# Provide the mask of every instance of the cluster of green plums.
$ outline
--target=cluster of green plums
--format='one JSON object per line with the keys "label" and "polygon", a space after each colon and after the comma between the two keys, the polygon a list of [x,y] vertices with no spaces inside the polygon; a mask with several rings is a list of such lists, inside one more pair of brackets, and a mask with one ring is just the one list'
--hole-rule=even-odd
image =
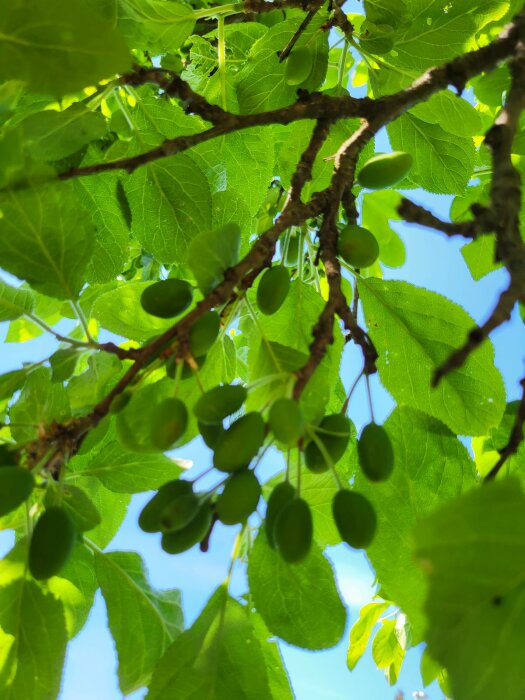
{"label": "cluster of green plums", "polygon": [[[196,494],[190,482],[182,480],[171,481],[161,487],[141,513],[138,524],[145,532],[162,532],[162,547],[167,552],[177,554],[204,540],[215,518],[227,525],[243,524],[257,508],[261,494],[261,486],[254,472],[253,463],[270,432],[277,443],[285,449],[300,448],[305,469],[317,474],[329,471],[344,454],[350,438],[350,422],[344,414],[327,414],[316,427],[305,423],[299,403],[293,399],[283,397],[274,401],[265,420],[259,412],[251,411],[235,418],[247,398],[247,391],[242,385],[219,385],[202,394],[193,408],[203,440],[213,451],[213,467],[227,476],[219,488]],[[313,534],[312,518],[309,506],[292,483],[286,480],[274,487],[269,497],[265,521],[265,528],[270,545],[275,547],[286,561],[291,563],[301,561],[310,550]],[[332,506],[334,520],[343,541],[357,548],[367,547],[372,540],[377,525],[374,510],[365,497],[353,491],[342,489],[335,494]],[[374,482],[388,478],[393,468],[393,451],[387,434],[382,426],[371,423],[363,429],[358,445],[359,463],[365,475]],[[182,435],[188,423],[188,410],[180,399],[168,398],[158,405],[152,422],[162,439],[158,444],[171,445]],[[231,419],[227,428],[223,425],[227,418]]]}

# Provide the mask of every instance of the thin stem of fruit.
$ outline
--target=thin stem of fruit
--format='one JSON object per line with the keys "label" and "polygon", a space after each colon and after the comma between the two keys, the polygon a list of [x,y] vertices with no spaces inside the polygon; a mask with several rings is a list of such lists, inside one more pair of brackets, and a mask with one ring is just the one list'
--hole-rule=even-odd
{"label": "thin stem of fruit", "polygon": [[270,356],[278,372],[282,373],[283,369],[274,353],[270,343],[267,338],[263,328],[257,315],[254,310],[252,305],[247,296],[245,298],[245,302],[250,314],[256,325],[268,350]]}
{"label": "thin stem of fruit", "polygon": [[224,15],[226,16],[244,11],[244,3],[230,3],[222,6],[200,9],[202,10],[193,10],[192,14],[195,19],[210,19]]}
{"label": "thin stem of fruit", "polygon": [[343,79],[345,74],[346,62],[347,55],[349,46],[349,41],[345,37],[344,43],[341,54],[338,67],[338,71],[337,86],[342,86]]}
{"label": "thin stem of fruit", "polygon": [[340,413],[342,414],[346,414],[350,400],[352,396],[354,391],[358,384],[364,373],[364,368],[358,375],[354,381],[346,398],[342,406]]}
{"label": "thin stem of fruit", "polygon": [[319,438],[316,434],[314,430],[310,429],[308,431],[311,438],[317,446],[330,470],[336,482],[339,489],[343,489],[344,486],[335,468],[333,461],[324,444]]}
{"label": "thin stem of fruit", "polygon": [[301,488],[301,452],[299,449],[297,452],[297,489],[296,496],[298,497],[300,496]]}
{"label": "thin stem of fruit", "polygon": [[370,409],[371,418],[373,423],[375,423],[375,419],[374,415],[372,398],[371,394],[371,390],[369,376],[368,374],[365,374],[366,383],[368,400]]}
{"label": "thin stem of fruit", "polygon": [[221,92],[221,107],[226,110],[227,106],[226,81],[226,54],[225,31],[224,16],[220,14],[217,18],[218,26],[217,30],[218,34],[218,71],[220,80]]}

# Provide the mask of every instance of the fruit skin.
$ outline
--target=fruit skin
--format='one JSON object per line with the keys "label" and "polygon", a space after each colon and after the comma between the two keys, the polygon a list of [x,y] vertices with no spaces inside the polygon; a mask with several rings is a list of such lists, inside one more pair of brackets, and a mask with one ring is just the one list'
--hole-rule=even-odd
{"label": "fruit skin", "polygon": [[275,549],[276,545],[274,536],[275,524],[277,518],[283,508],[295,497],[296,491],[295,487],[289,481],[284,481],[273,488],[268,500],[264,523],[267,540],[271,547]]}
{"label": "fruit skin", "polygon": [[5,466],[0,469],[0,517],[5,515],[19,507],[23,502],[27,500],[33,489],[35,484],[33,476],[27,469],[15,466]]}
{"label": "fruit skin", "polygon": [[145,532],[152,533],[161,531],[161,516],[165,507],[178,498],[188,495],[192,493],[192,483],[187,481],[177,479],[162,485],[156,494],[143,508],[139,516],[138,523],[140,528]]}
{"label": "fruit skin", "polygon": [[390,153],[379,153],[367,160],[359,172],[357,178],[358,183],[363,187],[370,189],[381,189],[390,187],[394,185],[405,177],[411,169],[413,161],[412,156],[408,153],[400,151],[395,151]]}
{"label": "fruit skin", "polygon": [[266,315],[271,315],[277,311],[283,304],[289,291],[290,283],[290,278],[288,270],[283,266],[279,265],[266,270],[262,276],[258,286],[256,295],[257,305],[260,311]]}
{"label": "fruit skin", "polygon": [[203,394],[196,402],[193,408],[194,413],[200,423],[213,424],[221,423],[223,419],[239,410],[247,397],[247,390],[241,385],[224,385],[215,387]]}
{"label": "fruit skin", "polygon": [[212,511],[209,500],[200,506],[200,508],[195,516],[184,528],[171,532],[163,534],[161,540],[162,549],[168,553],[175,554],[188,550],[196,544],[202,541],[208,532],[212,522]]}
{"label": "fruit skin", "polygon": [[[316,430],[317,439],[321,441],[334,464],[342,457],[347,447],[350,435],[350,422],[348,418],[341,414],[333,414],[325,416]],[[329,466],[316,442],[312,440],[307,445],[304,452],[305,463],[308,469],[315,473],[320,473],[328,470]]]}
{"label": "fruit skin", "polygon": [[156,282],[145,288],[141,295],[140,302],[143,309],[151,315],[161,318],[171,318],[180,314],[192,303],[193,293],[191,285],[186,281],[173,278],[170,278]]}
{"label": "fruit skin", "polygon": [[274,530],[274,539],[277,549],[284,560],[289,563],[298,563],[306,557],[312,545],[313,533],[313,523],[310,509],[306,501],[301,498],[295,498],[282,508],[276,520]]}
{"label": "fruit skin", "polygon": [[313,65],[313,56],[311,51],[306,47],[293,48],[286,60],[284,78],[286,83],[291,86],[299,85],[305,82],[311,74]]}
{"label": "fruit skin", "polygon": [[279,398],[271,406],[268,419],[269,425],[275,437],[280,441],[289,446],[295,445],[304,432],[304,421],[301,409],[297,401],[285,398]]}
{"label": "fruit skin", "polygon": [[223,491],[218,498],[216,505],[216,512],[221,522],[227,525],[232,525],[245,522],[251,513],[255,511],[261,495],[261,487],[253,471],[243,470],[232,475],[226,483]]}
{"label": "fruit skin", "polygon": [[224,428],[222,423],[212,424],[208,424],[198,421],[197,423],[199,431],[204,442],[209,448],[214,449],[218,443],[224,432]]}
{"label": "fruit skin", "polygon": [[339,235],[338,244],[338,253],[347,263],[357,268],[363,268],[371,266],[379,256],[379,245],[374,235],[366,228],[352,224],[345,227]]}
{"label": "fruit skin", "polygon": [[170,449],[173,445],[184,433],[187,427],[188,421],[188,412],[186,406],[180,399],[174,398],[166,398],[157,405],[152,412],[151,419],[151,437],[153,445],[158,449],[164,451]]}
{"label": "fruit skin", "polygon": [[387,433],[383,426],[378,425],[372,422],[364,427],[357,444],[359,463],[363,472],[368,479],[374,482],[379,482],[388,479],[394,467],[394,455],[392,445]]}
{"label": "fruit skin", "polygon": [[217,312],[213,311],[209,311],[199,318],[192,326],[189,333],[189,343],[192,354],[196,357],[200,357],[206,354],[216,340],[220,330],[220,318]]}
{"label": "fruit skin", "polygon": [[71,553],[75,540],[76,533],[72,520],[62,508],[56,506],[47,509],[37,522],[32,534],[29,549],[29,570],[33,577],[38,580],[47,579],[57,574],[66,563]]}
{"label": "fruit skin", "polygon": [[246,466],[258,452],[264,440],[265,432],[265,425],[260,413],[250,412],[238,419],[224,432],[215,449],[213,460],[214,467],[221,471],[228,472],[235,471]]}
{"label": "fruit skin", "polygon": [[200,503],[198,496],[192,493],[179,496],[164,507],[160,515],[161,532],[170,532],[182,529],[191,522],[196,515],[199,509]]}
{"label": "fruit skin", "polygon": [[372,541],[376,530],[377,522],[376,514],[370,502],[362,494],[344,489],[336,493],[332,502],[332,512],[335,524],[343,541],[355,548],[359,549],[368,547]]}

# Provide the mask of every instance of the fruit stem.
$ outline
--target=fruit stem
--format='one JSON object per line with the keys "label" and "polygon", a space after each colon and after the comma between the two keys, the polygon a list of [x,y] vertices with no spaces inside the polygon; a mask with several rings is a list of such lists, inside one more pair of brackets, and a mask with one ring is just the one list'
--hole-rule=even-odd
{"label": "fruit stem", "polygon": [[347,396],[342,406],[340,413],[344,415],[347,411],[349,403],[354,391],[358,384],[364,373],[364,368],[358,375],[353,383]]}
{"label": "fruit stem", "polygon": [[192,13],[195,20],[217,17],[224,15],[234,14],[238,12],[243,12],[244,8],[243,3],[231,3],[216,7],[206,8],[199,10],[194,10]]}
{"label": "fruit stem", "polygon": [[370,409],[371,419],[373,423],[376,423],[374,415],[372,398],[371,393],[370,383],[369,376],[368,374],[365,374],[366,383],[368,400]]}
{"label": "fruit stem", "polygon": [[256,325],[268,350],[268,352],[277,370],[282,373],[283,370],[277,358],[274,353],[270,343],[267,338],[263,328],[257,315],[254,310],[252,305],[247,296],[244,296],[245,302],[250,314]]}
{"label": "fruit stem", "polygon": [[296,498],[300,497],[301,485],[301,452],[302,451],[298,450],[297,455],[297,485]]}
{"label": "fruit stem", "polygon": [[338,68],[338,73],[337,86],[341,86],[342,84],[345,71],[347,54],[348,53],[349,43],[347,39],[345,39],[340,58]]}
{"label": "fruit stem", "polygon": [[231,559],[228,571],[226,578],[224,582],[226,586],[228,586],[231,578],[233,567],[238,557],[240,550],[240,546],[246,525],[246,523],[244,523],[241,528],[241,529],[237,534],[235,538],[234,543],[232,550]]}
{"label": "fruit stem", "polygon": [[225,31],[224,16],[220,14],[217,19],[218,25],[218,71],[220,79],[221,91],[221,107],[226,110],[227,106],[226,83],[226,61],[225,38]]}
{"label": "fruit stem", "polygon": [[335,466],[328,452],[325,447],[324,443],[319,439],[314,430],[309,428],[308,432],[312,440],[314,441],[322,455],[326,463],[330,469],[339,489],[343,489],[345,488],[335,468]]}

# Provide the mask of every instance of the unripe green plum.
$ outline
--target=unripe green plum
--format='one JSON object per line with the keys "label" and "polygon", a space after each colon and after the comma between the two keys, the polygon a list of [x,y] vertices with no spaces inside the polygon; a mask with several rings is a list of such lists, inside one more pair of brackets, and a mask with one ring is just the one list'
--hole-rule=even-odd
{"label": "unripe green plum", "polygon": [[199,421],[197,423],[199,431],[202,437],[204,442],[209,448],[214,449],[218,443],[221,437],[224,432],[224,428],[222,423],[207,424]]}
{"label": "unripe green plum", "polygon": [[0,444],[0,469],[6,466],[18,466],[16,451],[14,450],[12,445],[6,444]]}
{"label": "unripe green plum", "polygon": [[362,470],[366,477],[374,482],[379,482],[388,479],[394,467],[394,455],[392,445],[389,437],[384,427],[372,422],[364,427],[357,444],[359,463]]}
{"label": "unripe green plum", "polygon": [[31,537],[29,549],[29,569],[32,576],[38,580],[47,579],[57,574],[66,563],[72,551],[76,535],[74,526],[70,517],[62,508],[55,506],[46,510],[36,523]]}
{"label": "unripe green plum", "polygon": [[299,85],[305,82],[311,74],[313,66],[313,55],[311,51],[308,47],[303,46],[301,47],[294,47],[285,62],[285,71],[284,75],[286,83],[291,86]]}
{"label": "unripe green plum", "polygon": [[376,514],[370,502],[362,495],[356,492],[342,489],[335,494],[332,503],[332,512],[335,524],[343,541],[355,548],[367,548],[372,541],[376,530],[377,522]]}
{"label": "unripe green plum", "polygon": [[370,189],[380,189],[392,187],[406,176],[411,169],[413,161],[412,156],[408,153],[400,151],[396,151],[391,153],[379,153],[368,159],[359,172],[357,178],[358,183],[363,187]]}
{"label": "unripe green plum", "polygon": [[298,265],[299,256],[303,254],[303,236],[292,233],[288,236],[287,243],[287,247],[285,251],[283,249],[284,260],[284,264],[289,267],[293,268]]}
{"label": "unripe green plum", "polygon": [[288,481],[284,481],[273,488],[268,500],[265,518],[265,530],[268,542],[272,548],[276,548],[274,534],[276,520],[282,509],[295,497],[296,491],[295,487]]}
{"label": "unripe green plum", "polygon": [[191,285],[185,281],[173,278],[169,278],[154,283],[143,290],[140,301],[143,309],[149,314],[161,318],[171,318],[180,314],[191,304],[193,296],[193,291]]}
{"label": "unripe green plum", "polygon": [[218,313],[214,311],[209,311],[199,318],[193,325],[190,330],[189,337],[189,343],[192,354],[196,357],[200,357],[206,354],[215,341],[219,333],[220,327],[220,318]]}
{"label": "unripe green plum", "polygon": [[367,229],[358,225],[350,224],[340,232],[338,242],[338,253],[347,263],[356,268],[365,268],[371,266],[377,259],[379,255],[379,245],[374,235]]}
{"label": "unripe green plum", "polygon": [[310,509],[307,502],[300,498],[295,498],[282,508],[276,519],[274,530],[274,539],[277,549],[284,560],[289,563],[298,563],[306,557],[311,548],[313,537],[313,523]]}
{"label": "unripe green plum", "polygon": [[215,467],[221,471],[228,472],[235,471],[248,465],[252,458],[256,456],[264,440],[265,432],[265,425],[260,413],[250,412],[238,419],[224,432],[217,445],[214,452],[213,463]]}
{"label": "unripe green plum", "polygon": [[247,470],[242,470],[234,474],[228,478],[223,491],[217,499],[216,508],[217,514],[222,523],[228,525],[232,525],[245,522],[251,513],[255,511],[261,495],[261,487],[253,471]]}
{"label": "unripe green plum", "polygon": [[[350,422],[348,418],[342,414],[332,414],[324,417],[320,424],[315,430],[317,439],[322,443],[331,461],[335,464],[343,455],[347,447],[350,435]],[[304,452],[305,463],[308,469],[316,474],[330,469],[326,459],[316,441],[312,440],[307,445]]]}
{"label": "unripe green plum", "polygon": [[172,532],[183,528],[195,517],[200,506],[200,501],[197,495],[191,493],[180,496],[173,500],[164,507],[160,515],[161,532]]}
{"label": "unripe green plum", "polygon": [[257,289],[256,299],[259,310],[266,315],[272,315],[281,307],[285,300],[290,287],[290,278],[288,270],[283,265],[278,265],[268,269],[262,276]]}
{"label": "unripe green plum", "polygon": [[174,398],[166,398],[157,405],[152,412],[151,419],[151,436],[152,442],[157,449],[164,451],[170,449],[185,432],[188,424],[188,412],[186,406],[180,399]]}
{"label": "unripe green plum", "polygon": [[271,406],[268,419],[269,425],[275,437],[280,441],[289,446],[295,445],[304,432],[304,421],[301,409],[299,403],[293,399],[281,398],[275,401]]}
{"label": "unripe green plum", "polygon": [[247,390],[241,385],[221,385],[213,388],[200,396],[193,408],[194,413],[196,417],[201,423],[214,424],[220,423],[225,418],[239,410],[247,397]]}
{"label": "unripe green plum", "polygon": [[209,500],[202,504],[194,518],[183,528],[172,532],[163,533],[161,540],[162,549],[168,553],[173,554],[180,553],[189,549],[203,540],[208,532],[212,522],[212,511]]}
{"label": "unripe green plum", "polygon": [[0,469],[0,517],[5,515],[19,507],[30,496],[35,484],[33,476],[27,469],[15,466],[5,466]]}
{"label": "unripe green plum", "polygon": [[152,533],[161,531],[161,516],[166,506],[180,497],[188,495],[192,493],[192,483],[187,481],[178,479],[165,483],[145,506],[141,512],[138,521],[139,527],[145,532]]}

